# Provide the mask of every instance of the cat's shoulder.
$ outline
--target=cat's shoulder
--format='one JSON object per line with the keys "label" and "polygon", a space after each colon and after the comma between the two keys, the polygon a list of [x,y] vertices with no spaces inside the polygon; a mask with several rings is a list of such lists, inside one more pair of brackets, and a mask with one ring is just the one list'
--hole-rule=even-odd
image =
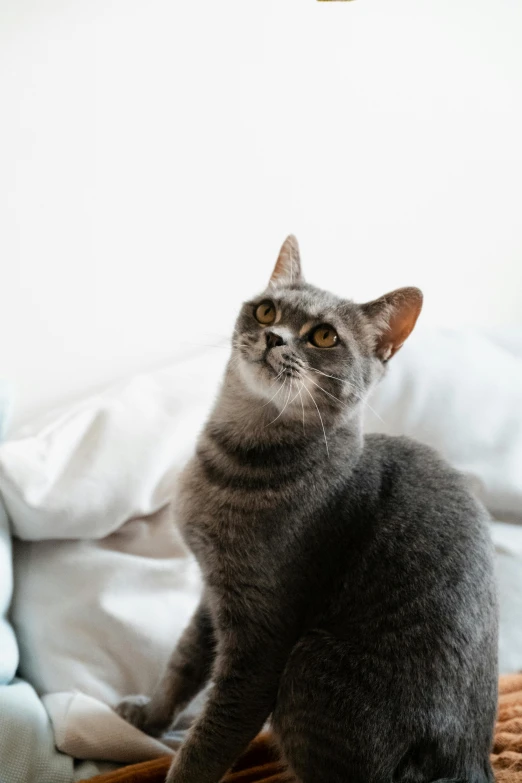
{"label": "cat's shoulder", "polygon": [[386,524],[412,524],[418,533],[424,528],[431,533],[437,528],[442,536],[450,535],[454,541],[458,540],[465,551],[469,552],[470,541],[474,541],[477,549],[492,551],[487,526],[490,519],[488,512],[473,490],[466,476],[455,468],[432,447],[408,437],[371,434],[366,437],[362,460],[358,468],[356,483],[366,502],[371,501],[373,511],[386,520]]}
{"label": "cat's shoulder", "polygon": [[366,435],[363,454],[365,463],[377,469],[402,479],[407,478],[416,482],[442,482],[464,487],[465,482],[462,474],[458,471],[433,447],[407,436],[395,436],[374,433]]}
{"label": "cat's shoulder", "polygon": [[436,449],[420,441],[405,435],[397,436],[380,433],[371,433],[366,435],[364,440],[365,448],[365,452],[378,456],[398,459],[427,461],[446,465],[448,464]]}

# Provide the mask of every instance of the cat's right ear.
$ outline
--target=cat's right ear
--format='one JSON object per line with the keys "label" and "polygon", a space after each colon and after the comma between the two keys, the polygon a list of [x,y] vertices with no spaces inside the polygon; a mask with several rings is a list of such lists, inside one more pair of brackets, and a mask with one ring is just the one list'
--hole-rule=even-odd
{"label": "cat's right ear", "polygon": [[423,298],[422,292],[418,288],[408,287],[396,290],[368,303],[361,305],[363,312],[370,322],[372,329],[376,355],[381,361],[386,362],[399,350],[413,329],[422,308]]}
{"label": "cat's right ear", "polygon": [[302,275],[299,247],[295,235],[289,235],[286,239],[282,246],[269,283],[270,287],[286,286],[303,282],[304,279]]}

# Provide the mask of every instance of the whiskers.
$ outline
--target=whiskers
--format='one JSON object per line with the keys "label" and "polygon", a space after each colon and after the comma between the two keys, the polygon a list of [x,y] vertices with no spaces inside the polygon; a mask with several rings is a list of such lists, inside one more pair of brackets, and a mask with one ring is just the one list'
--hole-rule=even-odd
{"label": "whiskers", "polygon": [[[281,418],[289,406],[299,397],[302,410],[302,418],[303,434],[305,434],[305,408],[302,394],[303,390],[309,395],[317,412],[323,433],[327,455],[329,458],[329,451],[326,430],[321,412],[317,403],[312,393],[307,387],[304,379],[311,381],[315,385],[319,386],[307,377],[305,368],[301,365],[295,365],[285,364],[279,372],[272,384],[278,383],[278,387],[275,393],[262,407],[265,407],[274,401],[283,390],[287,387],[287,392],[284,404],[277,416],[266,425],[267,428],[272,425]],[[294,385],[298,388],[293,395]],[[281,384],[281,376],[284,376]],[[320,387],[321,391],[327,391]]]}
{"label": "whiskers", "polygon": [[[263,404],[262,408],[266,407],[268,405],[275,399],[282,390],[283,389],[287,379],[285,377],[285,379],[282,384],[279,385],[277,390],[270,400]],[[281,371],[271,384],[272,387],[278,380],[283,373],[284,370],[281,370]]]}
{"label": "whiskers", "polygon": [[[280,418],[289,406],[291,406],[298,396],[300,397],[303,415],[303,433],[304,431],[305,418],[304,405],[302,399],[302,392],[304,384],[301,378],[301,374],[295,365],[291,365],[285,364],[280,371],[274,380],[271,385],[278,382],[282,375],[284,377],[283,382],[279,384],[278,388],[274,395],[262,406],[263,408],[272,403],[275,399],[286,386],[288,381],[288,391],[283,408],[275,418],[265,426],[268,427]],[[295,383],[297,390],[292,397]]]}
{"label": "whiskers", "polygon": [[291,378],[285,377],[282,385],[278,391],[274,396],[269,402],[271,402],[277,395],[286,385],[287,381],[290,380],[290,383],[288,389],[288,393],[284,405],[282,409],[276,417],[265,426],[267,427],[274,423],[282,416],[286,409],[289,403],[290,397],[292,391],[292,387],[293,379]]}
{"label": "whiskers", "polygon": [[[384,424],[386,423],[367,401],[365,397],[357,392],[353,384],[346,380],[340,378],[336,376],[330,375],[314,368],[310,367],[312,371],[328,378],[331,378],[349,386],[350,388],[350,393],[366,407]],[[309,381],[330,397],[338,402],[345,407],[349,407],[347,402],[340,399],[326,390],[308,376]]]}
{"label": "whiskers", "polygon": [[[288,367],[283,367],[275,380],[276,382],[284,374],[284,379],[276,392],[268,402],[263,405],[264,407],[273,401],[286,386],[288,381],[288,390],[283,407],[277,416],[266,425],[267,428],[283,416],[289,405],[291,406],[298,396],[301,402],[302,414],[303,435],[305,433],[305,408],[302,394],[303,390],[309,395],[317,411],[324,438],[327,456],[329,457],[329,451],[326,430],[322,416],[318,405],[313,395],[306,386],[301,373],[296,373],[288,372]],[[293,396],[292,395],[294,384],[297,386],[297,390]]]}
{"label": "whiskers", "polygon": [[322,427],[327,455],[329,458],[329,452],[327,439],[324,424],[319,408],[315,399],[309,389],[303,384],[304,389],[308,393],[312,400],[316,408],[320,421]]}
{"label": "whiskers", "polygon": [[234,340],[233,343],[233,348],[234,348],[245,354],[252,348],[252,346],[246,342],[242,342]]}
{"label": "whiskers", "polygon": [[298,392],[301,404],[302,410],[302,417],[303,431],[303,435],[305,435],[305,413],[303,400],[302,395],[302,391],[304,384],[301,384],[301,385]]}

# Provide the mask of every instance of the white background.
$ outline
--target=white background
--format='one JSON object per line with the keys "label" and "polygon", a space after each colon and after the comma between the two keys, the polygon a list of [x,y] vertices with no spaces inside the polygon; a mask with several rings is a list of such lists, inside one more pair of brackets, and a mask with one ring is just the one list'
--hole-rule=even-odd
{"label": "white background", "polygon": [[449,326],[522,323],[522,4],[519,0],[365,0],[332,3],[297,0],[0,0],[0,374],[17,383],[17,419],[140,369],[155,366],[194,342],[226,336],[240,300],[263,288],[282,239],[292,230],[300,238],[306,273],[313,282],[355,299],[371,298],[403,284],[420,285],[426,294],[424,322]]}

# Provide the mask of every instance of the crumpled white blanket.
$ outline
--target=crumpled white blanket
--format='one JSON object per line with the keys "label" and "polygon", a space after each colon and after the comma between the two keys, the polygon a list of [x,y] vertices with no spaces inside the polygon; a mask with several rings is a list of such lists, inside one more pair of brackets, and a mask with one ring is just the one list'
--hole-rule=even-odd
{"label": "crumpled white blanket", "polygon": [[163,371],[134,378],[126,385],[80,403],[40,425],[31,426],[0,448],[0,487],[15,536],[15,589],[11,615],[20,647],[21,675],[38,689],[52,720],[58,749],[76,757],[128,762],[154,758],[170,749],[126,724],[108,707],[127,693],[150,691],[198,601],[201,581],[194,560],[186,553],[170,512],[178,472],[189,457],[197,434],[215,395],[227,354],[226,350],[210,349],[180,360]]}
{"label": "crumpled white blanket", "polygon": [[[15,549],[15,592],[12,615],[20,646],[21,675],[37,688],[52,719],[58,749],[77,757],[129,762],[148,759],[166,752],[167,746],[126,724],[108,707],[129,692],[150,692],[197,601],[201,584],[195,564],[184,549],[172,519],[171,506],[178,472],[188,456],[214,397],[228,353],[226,349],[198,349],[163,370],[134,378],[127,384],[54,415],[44,424],[35,424],[0,447],[0,487],[17,541]],[[419,331],[390,364],[389,374],[370,402],[383,421],[368,412],[368,428],[407,433],[436,445],[455,465],[466,472],[496,518],[522,523],[522,336],[508,345],[499,338],[462,332]],[[503,614],[501,654],[508,668],[522,667],[522,635],[512,620],[522,608],[522,527],[507,524],[494,529],[503,541],[498,556],[506,558],[509,568],[501,567]]]}

